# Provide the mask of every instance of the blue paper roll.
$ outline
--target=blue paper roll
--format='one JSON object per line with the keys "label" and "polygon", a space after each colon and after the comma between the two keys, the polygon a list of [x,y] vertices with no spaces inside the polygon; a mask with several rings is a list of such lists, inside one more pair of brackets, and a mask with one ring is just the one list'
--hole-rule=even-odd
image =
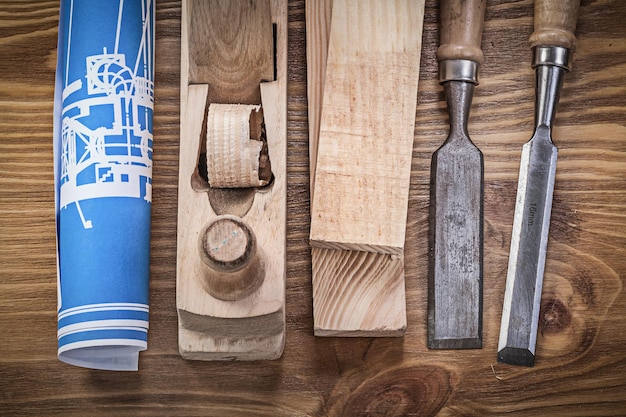
{"label": "blue paper roll", "polygon": [[138,370],[139,351],[147,349],[148,313],[150,217],[152,182],[154,75],[154,2],[150,0],[61,0],[54,114],[54,146],[58,276],[58,356],[61,361],[89,368],[115,370]]}

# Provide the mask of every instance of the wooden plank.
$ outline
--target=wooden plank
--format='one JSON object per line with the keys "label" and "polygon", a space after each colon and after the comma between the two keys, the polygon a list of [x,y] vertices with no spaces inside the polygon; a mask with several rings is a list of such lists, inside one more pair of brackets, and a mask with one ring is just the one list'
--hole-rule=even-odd
{"label": "wooden plank", "polygon": [[[253,3],[233,2],[209,1],[184,1],[181,50],[181,140],[180,144],[177,279],[177,305],[179,320],[179,351],[184,358],[210,360],[242,360],[277,359],[283,352],[285,324],[286,129],[286,2],[281,0]],[[200,166],[206,147],[206,123],[207,105],[217,102],[223,104],[262,104],[269,157],[272,163],[273,183],[262,189],[218,189],[210,187],[200,174]],[[276,71],[274,66],[273,24],[276,25]],[[275,70],[276,81],[264,82],[268,77],[273,78]]]}
{"label": "wooden plank", "polygon": [[333,5],[331,29],[317,159],[312,207],[311,244],[316,247],[377,252],[402,256],[405,236],[415,111],[421,47],[421,32],[423,17],[423,1],[362,1],[338,0]]}
{"label": "wooden plank", "polygon": [[[399,336],[404,333],[406,326],[404,274],[404,257],[381,253],[347,250],[340,246],[333,249],[318,247],[312,243],[314,331],[317,336]],[[312,200],[314,195],[316,168],[315,162],[319,137],[318,131],[322,110],[321,96],[324,91],[324,83],[329,36],[328,31],[332,14],[333,2],[328,0],[324,2],[307,1],[307,51],[309,122],[309,147]],[[316,213],[315,202],[312,203],[312,213]]]}

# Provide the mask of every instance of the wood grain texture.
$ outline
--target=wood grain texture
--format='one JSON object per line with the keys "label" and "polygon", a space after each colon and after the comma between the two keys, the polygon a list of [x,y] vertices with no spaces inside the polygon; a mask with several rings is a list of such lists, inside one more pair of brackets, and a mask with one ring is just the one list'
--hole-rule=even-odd
{"label": "wood grain texture", "polygon": [[408,325],[404,338],[314,338],[309,233],[309,167],[306,91],[305,1],[289,2],[287,269],[285,350],[281,360],[253,363],[188,362],[178,356],[175,282],[180,106],[180,0],[157,1],[153,192],[149,348],[141,354],[138,373],[91,371],[68,366],[56,360],[56,298],[52,145],[52,108],[59,1],[0,2],[0,333],[0,415],[7,416],[295,416],[405,415],[478,416],[594,416],[626,414],[626,299],[623,280],[626,275],[626,102],[626,3],[621,0],[582,1],[577,28],[578,47],[560,99],[554,135],[559,154],[536,366],[530,370],[495,363],[521,147],[530,137],[533,123],[534,74],[527,40],[533,29],[533,1],[488,0],[483,41],[485,58],[470,120],[472,138],[485,155],[485,275],[483,349],[459,352],[429,351],[426,346],[427,235],[430,159],[448,130],[444,96],[437,79],[438,1],[427,0],[426,4],[406,243],[406,278]]}
{"label": "wood grain texture", "polygon": [[362,337],[379,337],[402,336],[406,328],[406,308],[404,272],[404,259],[373,252],[312,248],[312,274],[314,335],[321,336]]}
{"label": "wood grain texture", "polygon": [[[195,0],[189,2],[189,14],[190,18],[189,29],[189,83],[205,83],[213,86],[210,91],[210,101],[214,103],[260,104],[259,80],[270,81],[274,80],[273,37],[271,22],[270,0],[263,0],[251,2],[236,0],[217,0],[211,1]],[[232,102],[233,98],[237,98],[237,103]]]}

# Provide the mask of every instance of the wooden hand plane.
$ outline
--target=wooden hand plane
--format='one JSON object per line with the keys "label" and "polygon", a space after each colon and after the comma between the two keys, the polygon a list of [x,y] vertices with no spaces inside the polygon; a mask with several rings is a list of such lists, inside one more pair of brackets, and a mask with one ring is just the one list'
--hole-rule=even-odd
{"label": "wooden hand plane", "polygon": [[182,5],[181,60],[181,110],[177,258],[177,306],[179,322],[179,350],[183,358],[206,360],[249,360],[276,359],[282,355],[285,333],[286,154],[286,92],[287,0],[231,1],[209,0],[184,0]]}

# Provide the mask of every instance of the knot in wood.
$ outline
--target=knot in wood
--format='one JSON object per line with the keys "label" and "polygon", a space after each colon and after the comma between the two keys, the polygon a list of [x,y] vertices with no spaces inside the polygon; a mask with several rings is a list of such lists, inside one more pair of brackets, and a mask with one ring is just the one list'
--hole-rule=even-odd
{"label": "knot in wood", "polygon": [[542,329],[542,334],[551,333],[557,333],[562,331],[570,325],[572,320],[571,314],[568,307],[558,298],[551,298],[544,301],[541,306],[540,315],[543,328]]}
{"label": "knot in wood", "polygon": [[344,408],[342,415],[346,416],[359,415],[374,415],[397,416],[414,415],[418,416],[427,415],[435,415],[446,402],[452,390],[450,373],[442,368],[431,366],[423,366],[392,370],[376,376],[365,381],[353,391]]}

